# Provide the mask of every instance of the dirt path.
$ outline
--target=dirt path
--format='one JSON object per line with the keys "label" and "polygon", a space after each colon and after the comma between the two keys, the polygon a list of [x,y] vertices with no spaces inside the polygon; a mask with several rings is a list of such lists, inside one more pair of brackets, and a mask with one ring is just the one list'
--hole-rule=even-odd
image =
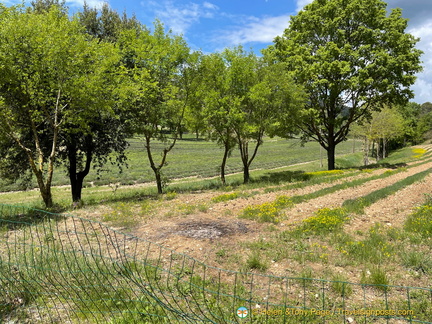
{"label": "dirt path", "polygon": [[412,212],[414,208],[424,203],[425,195],[431,194],[432,182],[432,173],[423,180],[406,187],[403,189],[390,196],[380,200],[365,209],[365,213],[362,215],[355,215],[346,228],[348,232],[354,232],[359,229],[363,231],[367,228],[372,226],[376,223],[384,224],[388,226],[401,227],[403,224],[407,216]]}

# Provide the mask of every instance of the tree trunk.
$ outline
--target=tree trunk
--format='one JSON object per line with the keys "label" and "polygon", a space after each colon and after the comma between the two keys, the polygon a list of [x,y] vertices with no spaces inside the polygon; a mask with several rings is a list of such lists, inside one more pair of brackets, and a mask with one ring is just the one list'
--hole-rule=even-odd
{"label": "tree trunk", "polygon": [[327,151],[328,165],[328,170],[334,170],[335,168],[335,149],[336,145],[332,142],[331,141],[328,145]]}
{"label": "tree trunk", "polygon": [[162,194],[163,192],[162,179],[160,169],[156,168],[152,168],[155,174],[156,182],[157,186],[158,194]]}
{"label": "tree trunk", "polygon": [[86,142],[86,163],[83,171],[77,172],[77,150],[76,143],[73,138],[68,145],[67,150],[68,148],[69,172],[69,177],[71,186],[72,202],[81,202],[82,196],[83,180],[89,173],[93,155],[93,140],[92,136],[88,135],[85,140]]}
{"label": "tree trunk", "polygon": [[229,151],[229,144],[227,143],[226,142],[224,148],[225,148],[223,157],[221,167],[221,174],[220,172],[221,181],[224,186],[226,185],[225,172],[226,162],[228,157]]}
{"label": "tree trunk", "polygon": [[380,156],[379,152],[380,148],[380,141],[378,138],[376,148],[376,161],[378,162],[380,160]]}
{"label": "tree trunk", "polygon": [[42,198],[44,202],[46,208],[50,208],[53,207],[53,201],[52,197],[51,188],[49,187],[47,187],[43,189],[41,188],[40,190]]}
{"label": "tree trunk", "polygon": [[250,179],[249,166],[247,162],[245,165],[244,163],[244,167],[243,174],[244,179],[243,183],[245,184],[249,183]]}
{"label": "tree trunk", "polygon": [[46,208],[51,208],[53,205],[53,201],[52,197],[51,188],[50,186],[45,184],[44,182],[43,175],[42,171],[34,169],[34,173],[36,177],[41,195],[44,202]]}
{"label": "tree trunk", "polygon": [[364,150],[364,164],[366,167],[369,163],[369,144],[368,139],[369,138],[365,137]]}

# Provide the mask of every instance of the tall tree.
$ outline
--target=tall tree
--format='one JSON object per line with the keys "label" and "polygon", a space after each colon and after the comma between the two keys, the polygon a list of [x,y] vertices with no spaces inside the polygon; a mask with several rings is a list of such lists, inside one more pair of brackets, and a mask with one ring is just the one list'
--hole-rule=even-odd
{"label": "tall tree", "polygon": [[29,166],[36,178],[45,205],[50,208],[53,204],[51,187],[61,134],[68,123],[73,120],[78,121],[79,112],[84,108],[79,103],[84,101],[91,102],[92,91],[87,90],[89,78],[97,69],[95,63],[104,59],[106,52],[95,50],[100,48],[98,43],[87,38],[76,20],[70,21],[56,5],[45,13],[15,9],[4,10],[0,11],[0,98],[2,102],[0,106],[0,131],[11,140],[24,152]]}
{"label": "tall tree", "polygon": [[[162,169],[167,163],[167,156],[176,144],[182,124],[186,107],[191,94],[189,86],[191,74],[194,68],[193,62],[189,61],[190,55],[188,46],[182,37],[173,35],[164,31],[164,27],[156,21],[154,33],[144,30],[138,33],[133,30],[123,33],[120,42],[125,66],[130,77],[129,108],[135,132],[143,135],[145,149],[151,168],[155,175],[158,193],[163,193]],[[158,145],[153,142],[156,140],[163,143],[159,162],[155,154]]]}
{"label": "tall tree", "polygon": [[138,31],[143,27],[134,14],[129,18],[125,12],[121,15],[115,10],[110,7],[108,3],[104,3],[101,8],[91,7],[85,2],[82,11],[78,13],[79,20],[85,28],[87,33],[94,37],[104,41],[115,42],[117,41],[122,31],[132,29]]}
{"label": "tall tree", "polygon": [[54,6],[55,6],[65,15],[67,14],[68,10],[67,6],[66,8],[65,0],[34,0],[36,1],[31,1],[31,5],[33,10],[37,13],[41,13],[42,14],[47,12]]}
{"label": "tall tree", "polygon": [[238,103],[238,101],[230,91],[230,83],[228,75],[228,67],[221,54],[216,53],[204,56],[201,62],[199,70],[199,76],[200,84],[198,92],[199,104],[195,106],[194,114],[196,119],[203,120],[209,139],[214,140],[224,149],[224,151],[220,167],[220,176],[222,184],[226,185],[225,174],[226,162],[235,147],[236,142],[232,126],[232,121],[231,112]]}
{"label": "tall tree", "polygon": [[309,96],[306,106],[306,113],[300,126],[306,135],[318,141],[327,151],[329,171],[335,168],[335,146],[346,139],[351,124],[385,103],[402,103],[414,96],[409,87],[415,82],[415,74],[421,70],[420,59],[421,51],[415,48],[418,39],[405,32],[407,25],[407,19],[402,18],[401,9],[394,9],[387,16],[386,3],[380,0],[315,0],[291,19],[289,26],[282,36],[276,38],[273,46],[269,49],[280,61],[287,62],[289,69],[295,73],[296,80],[306,86]]}

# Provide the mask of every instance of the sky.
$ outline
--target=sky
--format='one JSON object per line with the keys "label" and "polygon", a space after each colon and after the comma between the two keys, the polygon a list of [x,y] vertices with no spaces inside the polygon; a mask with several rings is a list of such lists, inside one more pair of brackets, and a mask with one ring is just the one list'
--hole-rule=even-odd
{"label": "sky", "polygon": [[[120,12],[126,11],[128,15],[135,14],[138,19],[147,26],[152,26],[154,20],[159,19],[176,34],[182,34],[192,49],[209,53],[222,50],[226,47],[241,45],[248,49],[252,49],[257,52],[271,44],[276,36],[281,35],[288,24],[291,15],[294,15],[313,0],[152,0],[86,0],[87,4],[92,7],[100,7],[105,1],[114,9]],[[418,103],[432,102],[432,0],[386,0],[389,9],[398,7],[402,9],[403,17],[408,18],[409,22],[407,31],[420,39],[416,46],[424,52],[422,58],[424,70],[417,75],[417,80],[413,88],[415,95],[414,101]],[[72,12],[81,9],[85,0],[66,0],[66,4]],[[8,5],[21,3],[21,0],[2,0]]]}

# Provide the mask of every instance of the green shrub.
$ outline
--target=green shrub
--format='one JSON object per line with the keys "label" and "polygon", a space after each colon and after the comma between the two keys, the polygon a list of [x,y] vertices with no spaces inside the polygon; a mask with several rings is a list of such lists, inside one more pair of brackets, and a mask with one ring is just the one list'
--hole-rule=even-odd
{"label": "green shrub", "polygon": [[212,201],[216,203],[221,202],[227,201],[235,199],[239,197],[239,194],[236,192],[232,192],[234,193],[223,194],[212,198]]}
{"label": "green shrub", "polygon": [[370,272],[368,270],[367,272],[363,271],[361,277],[361,282],[362,284],[371,285],[375,285],[376,289],[384,291],[388,291],[390,287],[386,287],[390,284],[386,271],[379,267],[374,267],[376,268],[372,268]]}
{"label": "green shrub", "polygon": [[303,232],[310,232],[316,234],[323,234],[342,228],[343,225],[349,218],[345,209],[341,208],[336,208],[332,209],[328,208],[324,208],[318,210],[315,215],[304,220],[302,224],[299,229]]}

